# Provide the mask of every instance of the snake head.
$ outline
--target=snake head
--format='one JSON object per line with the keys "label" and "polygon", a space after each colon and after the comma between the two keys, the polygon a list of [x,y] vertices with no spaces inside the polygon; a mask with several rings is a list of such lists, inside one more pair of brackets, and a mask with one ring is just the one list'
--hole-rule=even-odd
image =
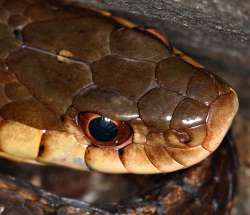
{"label": "snake head", "polygon": [[[114,142],[105,146],[105,142],[93,147],[89,147],[86,152],[86,161],[89,167],[100,171],[102,170],[122,172],[145,173],[149,173],[170,172],[191,166],[201,161],[211,154],[220,144],[230,126],[233,119],[238,108],[238,101],[237,96],[234,90],[220,78],[202,68],[198,68],[188,63],[177,57],[171,57],[160,61],[157,65],[156,70],[154,87],[150,87],[134,104],[134,101],[123,97],[118,93],[111,93],[111,91],[102,91],[95,88],[83,93],[74,99],[73,106],[79,111],[85,111],[90,110],[102,113],[98,116],[104,116],[124,122],[127,126],[132,128],[132,132],[128,131],[132,138],[126,138],[118,144]],[[101,69],[105,71],[105,66],[102,65]],[[111,163],[117,164],[112,167]]]}
{"label": "snake head", "polygon": [[[13,159],[56,164],[80,169],[116,173],[157,173],[170,172],[189,167],[206,158],[218,147],[230,126],[238,108],[238,100],[235,91],[221,79],[205,69],[192,59],[173,48],[167,38],[155,30],[142,28],[106,13],[100,14],[84,9],[80,17],[65,7],[58,6],[59,13],[52,12],[50,17],[37,17],[32,13],[27,13],[17,26],[0,25],[0,29],[8,44],[1,43],[0,57],[0,145],[1,155]],[[12,35],[13,29],[19,36]]]}

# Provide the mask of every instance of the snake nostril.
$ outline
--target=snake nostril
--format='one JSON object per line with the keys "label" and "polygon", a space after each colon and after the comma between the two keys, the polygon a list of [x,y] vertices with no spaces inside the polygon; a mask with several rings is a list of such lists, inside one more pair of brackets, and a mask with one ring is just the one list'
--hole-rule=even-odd
{"label": "snake nostril", "polygon": [[185,131],[180,130],[178,131],[177,132],[177,137],[181,143],[187,144],[188,143],[191,141],[191,136]]}
{"label": "snake nostril", "polygon": [[187,144],[191,142],[192,140],[191,136],[186,130],[182,129],[177,130],[173,129],[170,129],[166,131],[164,135],[166,141],[171,144],[171,143],[176,144],[180,143],[183,144]]}

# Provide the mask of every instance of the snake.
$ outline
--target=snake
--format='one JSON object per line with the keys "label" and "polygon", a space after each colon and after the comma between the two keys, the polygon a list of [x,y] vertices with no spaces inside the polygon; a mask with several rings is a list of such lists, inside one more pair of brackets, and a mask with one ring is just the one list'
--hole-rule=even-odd
{"label": "snake", "polygon": [[[238,108],[238,100],[236,92],[230,85],[189,56],[172,46],[167,36],[158,30],[150,27],[139,26],[128,20],[103,10],[84,7],[64,1],[16,0],[1,1],[0,12],[0,155],[11,160],[40,165],[57,165],[84,171],[95,171],[103,173],[148,175],[150,177],[160,177],[164,175],[173,174],[195,168],[203,161],[210,158],[214,151],[219,147],[230,127]],[[14,179],[3,177],[3,184],[10,180],[16,188],[24,186]],[[217,149],[219,153],[226,149]]]}

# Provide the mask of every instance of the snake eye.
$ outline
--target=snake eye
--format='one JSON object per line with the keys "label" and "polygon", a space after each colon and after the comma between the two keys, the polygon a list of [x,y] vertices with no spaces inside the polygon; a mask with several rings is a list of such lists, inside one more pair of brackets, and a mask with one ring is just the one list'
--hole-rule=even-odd
{"label": "snake eye", "polygon": [[131,142],[132,138],[132,132],[133,134],[131,127],[125,122],[117,120],[113,120],[109,118],[95,113],[87,112],[79,112],[77,118],[77,123],[87,137],[91,142],[93,144],[100,147],[110,147],[118,149],[123,147],[127,145]]}
{"label": "snake eye", "polygon": [[94,137],[96,140],[101,141],[110,141],[114,140],[117,135],[118,131],[118,126],[108,118],[100,116],[101,117],[97,117],[89,122],[89,131],[93,138]]}

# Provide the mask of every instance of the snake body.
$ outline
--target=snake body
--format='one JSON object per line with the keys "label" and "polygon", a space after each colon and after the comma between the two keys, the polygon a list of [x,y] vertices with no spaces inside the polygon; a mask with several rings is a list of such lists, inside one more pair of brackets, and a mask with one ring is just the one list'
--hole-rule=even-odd
{"label": "snake body", "polygon": [[[172,47],[166,36],[154,29],[142,27],[104,11],[83,8],[62,4],[58,1],[25,0],[25,1],[9,0],[1,3],[0,33],[0,155],[9,159],[40,164],[55,164],[83,170],[91,170],[109,173],[125,173],[150,174],[171,172],[189,167],[207,158],[221,143],[230,126],[239,106],[236,93],[227,83],[181,52]],[[92,120],[107,119],[117,130],[114,137],[104,141],[93,136],[90,127]]]}

